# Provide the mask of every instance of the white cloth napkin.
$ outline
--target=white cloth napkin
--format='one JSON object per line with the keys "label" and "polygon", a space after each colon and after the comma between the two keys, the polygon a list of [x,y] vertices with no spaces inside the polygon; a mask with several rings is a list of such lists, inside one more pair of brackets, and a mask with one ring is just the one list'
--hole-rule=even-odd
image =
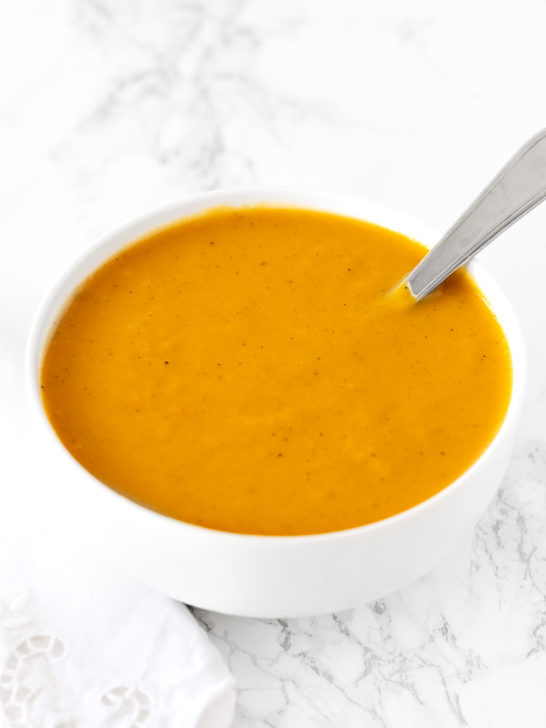
{"label": "white cloth napkin", "polygon": [[[33,433],[23,385],[23,344],[0,329],[0,485],[0,725],[12,728],[227,728],[231,725],[235,699],[235,683],[223,660],[185,606],[130,580],[115,564],[115,560],[94,537],[92,524],[82,531],[81,520],[70,517],[77,507],[77,489],[67,482],[64,491],[66,497],[51,499],[64,473],[49,468],[48,451]],[[55,490],[47,488],[55,480]]]}

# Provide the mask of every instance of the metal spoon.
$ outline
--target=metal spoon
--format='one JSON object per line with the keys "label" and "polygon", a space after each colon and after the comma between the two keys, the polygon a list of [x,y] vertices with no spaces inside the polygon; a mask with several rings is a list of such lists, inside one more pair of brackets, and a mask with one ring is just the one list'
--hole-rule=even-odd
{"label": "metal spoon", "polygon": [[452,273],[511,225],[546,198],[546,129],[543,129],[526,143],[504,167],[440,240],[409,274],[403,282],[417,302],[428,295]]}

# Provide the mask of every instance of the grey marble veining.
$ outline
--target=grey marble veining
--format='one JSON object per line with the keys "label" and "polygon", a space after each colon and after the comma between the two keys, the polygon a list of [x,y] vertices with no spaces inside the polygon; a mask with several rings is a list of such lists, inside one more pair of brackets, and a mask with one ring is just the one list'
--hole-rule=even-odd
{"label": "grey marble veining", "polygon": [[[538,0],[443,4],[422,0],[412,3],[308,0],[225,0],[110,2],[103,0],[60,0],[54,4],[23,0],[0,7],[0,237],[8,272],[0,292],[0,325],[20,351],[31,314],[51,281],[97,234],[148,207],[193,192],[223,186],[273,183],[310,186],[355,193],[403,210],[443,229],[520,144],[545,123],[546,5]],[[522,321],[530,356],[529,394],[515,454],[497,497],[475,529],[436,570],[400,592],[348,613],[299,620],[250,620],[194,611],[234,673],[240,690],[235,728],[377,727],[448,728],[459,726],[544,728],[546,721],[546,362],[544,285],[546,210],[538,210],[485,253],[484,258],[506,288]],[[28,260],[41,278],[20,275]],[[14,495],[14,504],[32,496],[32,483],[25,492]],[[8,513],[1,520],[5,534],[13,527]]]}
{"label": "grey marble veining", "polygon": [[[236,726],[297,726],[362,725],[386,727],[400,725],[508,725],[507,716],[518,714],[528,672],[534,670],[543,677],[546,666],[545,642],[546,630],[546,443],[531,441],[522,443],[498,496],[472,534],[436,570],[402,591],[365,607],[338,614],[295,620],[247,620],[194,610],[238,678],[241,693]],[[543,716],[546,703],[542,698],[536,706]],[[532,725],[539,725],[535,714]]]}

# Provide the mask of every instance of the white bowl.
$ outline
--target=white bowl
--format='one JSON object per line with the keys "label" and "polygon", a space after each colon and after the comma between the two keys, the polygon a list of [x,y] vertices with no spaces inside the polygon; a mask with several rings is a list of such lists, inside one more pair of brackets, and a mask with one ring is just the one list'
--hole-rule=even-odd
{"label": "white bowl", "polygon": [[498,318],[509,343],[513,366],[513,389],[507,415],[495,439],[479,459],[462,476],[433,497],[404,512],[378,522],[347,530],[317,535],[278,537],[227,533],[187,524],[146,509],[108,488],[81,467],[63,447],[47,420],[40,394],[39,379],[42,356],[50,334],[78,285],[106,259],[150,230],[183,217],[218,205],[281,204],[328,211],[366,220],[403,233],[430,246],[439,239],[439,233],[405,215],[361,199],[315,192],[279,189],[219,190],[198,195],[145,214],[104,236],[67,271],[42,303],[32,327],[27,348],[27,381],[34,407],[51,441],[72,462],[74,482],[90,514],[96,513],[111,549],[142,581],[166,594],[193,605],[230,614],[261,617],[287,617],[320,614],[349,608],[372,601],[400,588],[431,569],[475,523],[492,498],[507,467],[524,390],[525,352],[518,324],[504,293],[480,265],[472,263],[469,268]]}

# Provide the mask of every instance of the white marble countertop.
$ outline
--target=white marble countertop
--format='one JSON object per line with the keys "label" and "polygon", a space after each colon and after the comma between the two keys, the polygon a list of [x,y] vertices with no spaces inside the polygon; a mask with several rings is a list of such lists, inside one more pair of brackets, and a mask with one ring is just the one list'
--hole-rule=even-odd
{"label": "white marble countertop", "polygon": [[[311,0],[221,0],[114,2],[103,0],[21,0],[0,6],[0,234],[3,272],[0,290],[0,327],[19,357],[35,305],[62,268],[99,233],[157,203],[213,187],[272,183],[309,186],[358,194],[402,210],[444,229],[525,139],[546,124],[546,4],[537,0],[439,3],[432,0],[372,2]],[[240,619],[197,610],[196,614],[229,664],[240,688],[234,728],[364,726],[369,728],[540,727],[546,726],[546,310],[543,279],[546,266],[546,207],[542,207],[496,242],[482,257],[504,285],[521,319],[529,350],[530,369],[527,404],[513,460],[498,495],[474,531],[449,558],[417,583],[372,605],[339,615],[285,621]],[[0,526],[8,536],[32,527],[17,501],[0,515]]]}

